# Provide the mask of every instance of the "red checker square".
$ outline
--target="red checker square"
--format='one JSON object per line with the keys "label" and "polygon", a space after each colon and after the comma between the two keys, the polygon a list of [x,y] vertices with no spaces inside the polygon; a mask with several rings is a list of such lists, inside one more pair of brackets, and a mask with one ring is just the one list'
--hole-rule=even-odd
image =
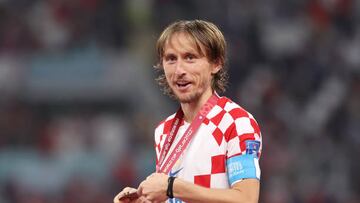
{"label": "red checker square", "polygon": [[244,110],[240,108],[236,108],[234,109],[229,112],[230,114],[233,118],[235,120],[238,118],[244,117],[248,117],[249,116],[247,112]]}
{"label": "red checker square", "polygon": [[259,127],[257,123],[254,119],[250,119],[250,122],[252,126],[254,128],[255,134],[256,132],[259,136],[260,135],[260,131]]}
{"label": "red checker square", "polygon": [[221,111],[220,111],[217,115],[212,118],[211,119],[212,123],[213,122],[217,127],[221,121],[223,117],[226,112],[223,110]]}
{"label": "red checker square", "polygon": [[226,104],[228,101],[228,99],[224,97],[222,98],[220,98],[217,104],[219,106],[223,109],[224,109]]}
{"label": "red checker square", "polygon": [[220,146],[222,142],[223,138],[223,134],[219,128],[216,128],[212,134],[213,134],[213,136],[218,144]]}
{"label": "red checker square", "polygon": [[199,176],[194,176],[194,183],[201,186],[205,187],[210,188],[211,176],[212,175],[197,175]]}
{"label": "red checker square", "polygon": [[160,152],[160,144],[156,144],[155,146],[158,151]]}
{"label": "red checker square", "polygon": [[245,151],[246,149],[246,141],[249,140],[255,140],[254,133],[246,133],[248,134],[244,134],[240,136],[240,146],[241,152]]}
{"label": "red checker square", "polygon": [[171,119],[171,120],[165,122],[164,125],[163,133],[166,134],[171,131],[170,130],[172,124],[174,120],[175,119]]}
{"label": "red checker square", "polygon": [[232,139],[238,136],[236,128],[235,123],[232,123],[227,129],[225,132],[225,141],[228,142]]}
{"label": "red checker square", "polygon": [[208,125],[210,121],[209,119],[205,117],[203,121],[204,124]]}
{"label": "red checker square", "polygon": [[216,156],[212,156],[211,160],[212,166],[211,170],[211,174],[224,173],[225,173],[225,155],[218,155]]}

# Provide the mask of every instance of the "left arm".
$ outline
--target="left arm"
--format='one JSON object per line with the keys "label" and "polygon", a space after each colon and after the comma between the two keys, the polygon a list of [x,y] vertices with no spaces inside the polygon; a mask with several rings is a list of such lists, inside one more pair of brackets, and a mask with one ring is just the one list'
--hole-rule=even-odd
{"label": "left arm", "polygon": [[175,179],[174,184],[174,196],[179,198],[186,202],[194,202],[223,203],[257,203],[258,201],[260,184],[257,179],[246,179],[236,183],[229,189],[212,189],[203,187],[184,181],[180,179]]}
{"label": "left arm", "polygon": [[[229,189],[219,189],[207,188],[200,186],[194,184],[183,180],[177,177],[174,182],[173,189],[174,197],[178,198],[186,202],[190,202],[227,203],[240,203],[244,202],[249,203],[258,203],[260,185],[259,180],[255,179],[245,179],[236,183]],[[141,183],[138,190],[140,194],[146,197],[146,199],[152,202],[160,202],[165,201],[168,197],[166,196],[168,176],[164,174],[154,173]]]}

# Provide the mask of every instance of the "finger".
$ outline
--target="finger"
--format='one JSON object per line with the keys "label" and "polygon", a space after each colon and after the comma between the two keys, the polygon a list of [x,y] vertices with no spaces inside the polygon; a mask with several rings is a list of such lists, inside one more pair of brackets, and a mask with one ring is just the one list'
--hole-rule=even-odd
{"label": "finger", "polygon": [[143,194],[142,189],[140,186],[137,190],[137,192],[138,196],[142,196],[142,192]]}
{"label": "finger", "polygon": [[137,194],[137,189],[133,188],[129,188],[127,189],[122,192],[121,191],[122,196],[126,196],[134,194],[134,193]]}
{"label": "finger", "polygon": [[143,195],[143,193],[145,181],[144,181],[140,183],[137,190],[139,195],[139,196]]}
{"label": "finger", "polygon": [[134,193],[137,192],[137,189],[133,188],[131,188],[127,191],[130,193]]}
{"label": "finger", "polygon": [[127,187],[123,189],[122,192],[128,192],[134,189],[135,188]]}
{"label": "finger", "polygon": [[129,187],[124,188],[120,193],[118,193],[114,198],[114,203],[118,203],[129,202],[128,200],[125,200],[129,198],[124,199],[120,199],[126,195],[130,194],[132,192],[136,192],[137,190],[137,189]]}
{"label": "finger", "polygon": [[118,200],[118,195],[116,195],[113,200],[113,203],[120,203],[119,198]]}
{"label": "finger", "polygon": [[127,203],[130,201],[127,199],[120,200],[121,197],[120,194],[116,196],[115,197],[113,201],[115,203]]}
{"label": "finger", "polygon": [[122,195],[122,192],[121,192],[117,194],[114,198],[113,202],[115,203],[119,203],[120,202],[119,198],[120,199]]}

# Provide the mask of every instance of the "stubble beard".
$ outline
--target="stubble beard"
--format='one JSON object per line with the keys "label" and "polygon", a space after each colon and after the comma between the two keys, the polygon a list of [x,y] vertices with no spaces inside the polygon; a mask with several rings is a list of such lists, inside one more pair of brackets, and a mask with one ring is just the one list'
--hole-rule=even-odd
{"label": "stubble beard", "polygon": [[187,95],[182,95],[180,96],[178,95],[172,90],[174,94],[177,101],[181,103],[191,103],[197,101],[201,97],[202,93],[198,91],[196,92],[192,92]]}
{"label": "stubble beard", "polygon": [[186,103],[190,103],[199,101],[202,95],[205,93],[207,85],[211,85],[206,83],[204,80],[200,85],[200,86],[196,88],[193,92],[191,92],[184,94],[179,95],[174,91],[173,87],[170,86],[170,88],[172,92],[175,97],[175,98],[178,102],[186,104]]}

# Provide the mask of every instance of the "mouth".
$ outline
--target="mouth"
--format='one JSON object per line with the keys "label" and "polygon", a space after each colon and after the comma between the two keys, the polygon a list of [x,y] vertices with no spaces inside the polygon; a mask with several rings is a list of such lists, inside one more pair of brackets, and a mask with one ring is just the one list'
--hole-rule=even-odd
{"label": "mouth", "polygon": [[175,83],[177,88],[181,90],[184,90],[188,88],[189,86],[190,88],[191,82],[185,81],[178,81]]}

